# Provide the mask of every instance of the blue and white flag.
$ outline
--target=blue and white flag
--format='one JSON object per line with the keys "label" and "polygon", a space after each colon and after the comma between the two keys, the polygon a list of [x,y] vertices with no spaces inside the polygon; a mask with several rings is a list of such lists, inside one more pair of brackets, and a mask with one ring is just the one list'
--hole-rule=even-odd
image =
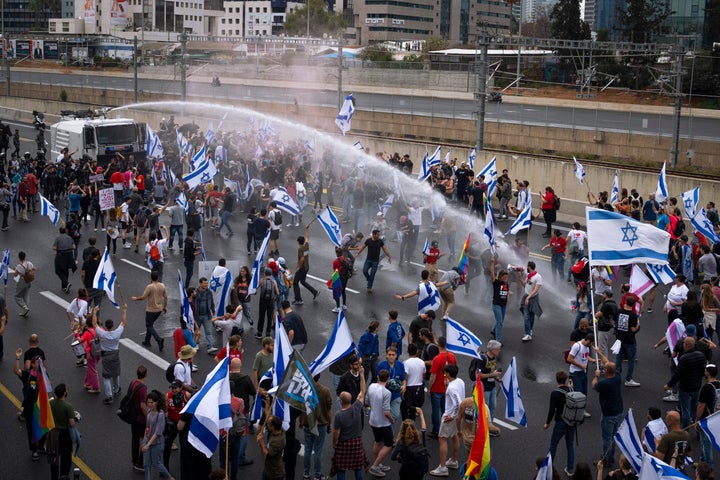
{"label": "blue and white flag", "polygon": [[638,434],[632,411],[630,407],[623,421],[616,432],[614,439],[618,447],[628,460],[635,471],[639,472],[642,466],[642,460],[643,450],[641,440]]}
{"label": "blue and white flag", "polygon": [[671,267],[667,264],[654,264],[648,263],[646,264],[648,272],[654,281],[659,284],[669,284],[674,282],[675,274]]}
{"label": "blue and white flag", "polygon": [[188,200],[184,192],[180,192],[180,193],[176,198],[176,203],[183,208],[186,214],[189,213],[189,205]]}
{"label": "blue and white flag", "polygon": [[253,178],[246,184],[245,193],[245,198],[248,199],[252,198],[255,190],[264,186],[264,183],[259,179]]}
{"label": "blue and white flag", "polygon": [[332,211],[328,205],[325,210],[321,211],[317,218],[324,230],[328,235],[332,243],[339,247],[342,239],[341,226],[340,222]]}
{"label": "blue and white flag", "polygon": [[306,150],[315,154],[315,149],[310,143],[307,139],[305,140],[304,141],[304,146]]}
{"label": "blue and white flag", "polygon": [[691,219],[691,224],[697,231],[701,233],[712,243],[720,243],[720,236],[716,233],[712,223],[708,218],[704,207],[701,207],[699,211]]}
{"label": "blue and white flag", "polygon": [[204,143],[200,148],[196,151],[191,160],[190,166],[191,172],[198,168],[207,161],[207,144]]}
{"label": "blue and white flag", "polygon": [[360,141],[356,141],[353,145],[354,148],[359,151],[365,153],[365,150]]}
{"label": "blue and white flag", "polygon": [[204,241],[202,233],[202,229],[201,228],[198,232],[200,240],[200,252],[201,260],[203,261],[207,261],[205,248],[204,247]]}
{"label": "blue and white flag", "polygon": [[232,274],[226,267],[218,265],[214,268],[209,281],[209,289],[211,290],[216,309],[215,316],[223,316],[225,312],[225,308],[230,299],[230,293],[232,286]]}
{"label": "blue and white flag", "polygon": [[296,202],[298,206],[300,212],[304,211],[308,204],[307,195],[307,191],[305,186],[303,182],[296,182],[295,188],[296,188],[295,192]]}
{"label": "blue and white flag", "polygon": [[188,298],[186,292],[186,288],[182,278],[180,270],[178,270],[178,275],[179,289],[181,304],[181,311],[183,318],[191,332],[194,331],[194,315]]}
{"label": "blue and white flag", "polygon": [[351,129],[351,120],[355,109],[353,103],[353,98],[352,94],[346,96],[344,101],[338,114],[335,120],[335,123],[344,135]]}
{"label": "blue and white flag", "polygon": [[444,163],[448,164],[450,163],[451,149],[448,149],[448,151],[445,156],[444,159]]}
{"label": "blue and white flag", "polygon": [[656,446],[655,439],[669,432],[667,426],[663,418],[659,418],[649,421],[643,431],[643,443],[650,453],[654,453],[656,450]]}
{"label": "blue and white flag", "polygon": [[5,249],[2,260],[0,264],[0,276],[2,279],[5,286],[7,286],[10,264],[10,249]]}
{"label": "blue and white flag", "polygon": [[660,203],[663,203],[669,197],[668,192],[666,178],[666,163],[664,162],[663,166],[659,175],[657,188],[655,194],[655,200]]}
{"label": "blue and white flag", "polygon": [[459,323],[447,316],[446,321],[446,330],[447,350],[456,354],[463,355],[475,358],[481,358],[480,350],[483,342],[473,333],[468,329]]}
{"label": "blue and white flag", "polygon": [[422,252],[425,255],[429,255],[430,251],[430,245],[428,240],[426,237]]}
{"label": "blue and white flag", "polygon": [[441,147],[438,146],[433,154],[430,157],[426,146],[426,151],[421,164],[421,168],[418,180],[422,182],[428,179],[431,174],[431,169],[432,167],[441,163],[440,159]]}
{"label": "blue and white flag", "polygon": [[489,163],[475,176],[479,178],[480,175],[484,175],[484,180],[487,185],[487,197],[492,198],[493,191],[497,184],[497,175],[496,158],[497,157],[493,156]]}
{"label": "blue and white flag", "polygon": [[215,149],[214,159],[216,163],[223,164],[227,164],[227,150],[222,144],[218,144]]}
{"label": "blue and white flag", "polygon": [[548,453],[538,471],[536,475],[535,480],[554,480],[553,470],[552,455]]}
{"label": "blue and white flag", "polygon": [[212,121],[210,122],[207,129],[205,137],[205,140],[206,144],[211,144],[213,141],[215,137],[215,132]]}
{"label": "blue and white flag", "polygon": [[222,129],[222,127],[228,115],[228,112],[226,112],[223,116],[221,120],[218,125],[217,131],[221,131]]}
{"label": "blue and white flag", "polygon": [[394,202],[394,194],[390,194],[386,199],[381,206],[380,210],[383,215],[384,216],[385,216],[392,206]]}
{"label": "blue and white flag", "polygon": [[638,480],[690,480],[690,478],[681,472],[659,459],[645,452],[644,451],[642,466],[639,472]]}
{"label": "blue and white flag", "polygon": [[276,203],[277,207],[287,212],[292,215],[299,215],[301,210],[296,202],[289,193],[284,187],[279,187],[272,192],[271,199]]}
{"label": "blue and white flag", "polygon": [[193,190],[202,184],[206,184],[211,182],[213,178],[217,173],[217,169],[214,162],[210,159],[208,159],[194,170],[183,177],[183,181],[187,183],[190,190]]}
{"label": "blue and white flag", "polygon": [[48,200],[44,196],[38,192],[39,197],[41,202],[41,216],[48,216],[53,225],[57,225],[57,224],[60,219],[60,213],[58,209]]}
{"label": "blue and white flag", "polygon": [[493,210],[490,201],[486,201],[486,217],[484,231],[484,235],[488,241],[490,249],[491,255],[494,256],[496,255],[495,229],[495,222]]}
{"label": "blue and white flag", "polygon": [[261,270],[264,264],[264,258],[266,254],[271,231],[269,228],[265,237],[256,255],[253,265],[251,275],[251,281],[248,290],[248,295],[255,294],[259,286],[259,279],[264,276]]}
{"label": "blue and white flag", "polygon": [[323,350],[314,361],[309,364],[309,368],[313,376],[319,374],[329,367],[338,360],[344,357],[356,349],[345,315],[344,310],[339,311],[333,330]]}
{"label": "blue and white flag", "polygon": [[425,313],[431,310],[435,310],[439,309],[441,305],[441,301],[438,289],[433,282],[430,281],[426,282],[421,282],[418,287],[419,291],[418,298],[418,314]]}
{"label": "blue and white flag", "polygon": [[475,146],[471,151],[468,158],[468,163],[471,170],[474,170],[474,165],[477,153],[477,146]]}
{"label": "blue and white flag", "polygon": [[164,154],[164,150],[161,142],[158,135],[154,132],[148,124],[146,124],[146,145],[145,149],[146,151],[147,157],[154,158],[162,158]]}
{"label": "blue and white flag", "polygon": [[587,233],[589,258],[591,265],[630,265],[634,263],[643,263],[668,264],[670,234],[651,224],[646,224],[621,214],[591,207],[586,207]]}
{"label": "blue and white flag", "polygon": [[698,422],[700,427],[707,436],[714,448],[720,451],[720,409],[714,413],[703,419]]}
{"label": "blue and white flag", "polygon": [[700,186],[693,189],[685,192],[681,194],[681,198],[683,203],[685,213],[688,218],[692,219],[696,214],[699,201]]}
{"label": "blue and white flag", "polygon": [[521,231],[530,228],[532,219],[532,206],[528,203],[523,210],[518,216],[508,230],[505,235],[511,234],[516,235]]}
{"label": "blue and white flag", "polygon": [[190,424],[188,442],[208,458],[212,457],[219,443],[221,429],[229,430],[232,426],[231,403],[231,395],[229,379],[229,356],[225,356],[207,376],[204,384],[198,392],[192,396],[181,412],[191,414],[195,417]]}
{"label": "blue and white flag", "polygon": [[[280,315],[276,313],[273,358],[274,367],[273,368],[273,386],[279,386],[292,355],[293,349],[281,320]],[[290,427],[290,417],[289,406],[282,400],[276,397],[273,414],[283,419],[283,429],[286,430]]]}
{"label": "blue and white flag", "polygon": [[110,302],[117,308],[119,307],[115,300],[116,273],[107,247],[106,247],[95,275],[93,281],[93,288],[105,291]]}
{"label": "blue and white flag", "polygon": [[164,164],[163,167],[163,176],[166,182],[166,183],[169,187],[173,187],[177,183],[177,179],[173,171],[169,166]]}
{"label": "blue and white flag", "polygon": [[[252,410],[250,414],[250,421],[255,422],[262,418],[263,410],[263,396],[258,392],[256,395]],[[259,378],[258,383],[266,382],[273,377],[273,369],[271,368]],[[258,371],[258,376],[260,373]]]}
{"label": "blue and white flag", "polygon": [[584,178],[586,175],[584,168],[577,160],[573,155],[573,159],[575,164],[574,172],[576,177],[580,182],[581,184],[584,183]]}
{"label": "blue and white flag", "polygon": [[618,170],[616,169],[614,174],[614,178],[611,191],[610,201],[610,205],[614,205],[619,199],[619,177]]}
{"label": "blue and white flag", "polygon": [[176,129],[176,139],[181,158],[182,157],[191,153],[192,146],[188,140],[184,136],[179,129]]}
{"label": "blue and white flag", "polygon": [[502,389],[506,399],[506,404],[505,415],[506,419],[521,425],[527,427],[526,416],[521,396],[518,381],[516,359],[514,356],[502,378]]}

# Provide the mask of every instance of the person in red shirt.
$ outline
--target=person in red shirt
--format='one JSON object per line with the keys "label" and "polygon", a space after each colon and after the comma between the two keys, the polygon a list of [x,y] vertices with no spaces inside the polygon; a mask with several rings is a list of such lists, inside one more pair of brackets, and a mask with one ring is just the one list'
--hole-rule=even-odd
{"label": "person in red shirt", "polygon": [[[342,286],[341,295],[334,299],[336,303],[336,307],[332,311],[337,314],[341,310],[347,310],[346,289],[349,278],[347,269],[352,267],[346,264],[346,268],[342,268],[346,258],[343,255],[343,250],[339,247],[335,248],[336,257],[332,263],[332,267],[333,271],[338,271]],[[340,302],[342,298],[342,305]]]}
{"label": "person in red shirt", "polygon": [[[242,347],[242,337],[239,335],[232,335],[229,339],[229,343],[230,351],[229,356],[231,361],[235,358],[242,360],[243,356]],[[223,360],[227,355],[227,346],[225,346],[219,350],[215,357],[215,362],[216,364]]]}
{"label": "person in red shirt", "polygon": [[440,352],[433,358],[430,370],[430,380],[429,380],[432,411],[432,429],[429,437],[437,439],[445,404],[445,395],[446,387],[443,368],[448,364],[458,365],[455,355],[447,350],[446,338],[442,336],[437,338],[437,345]]}
{"label": "person in red shirt", "polygon": [[545,192],[540,197],[542,201],[541,209],[546,225],[546,230],[543,234],[543,237],[551,237],[552,225],[556,220],[555,199],[556,195],[552,187],[546,185]]}
{"label": "person in red shirt", "polygon": [[38,186],[38,180],[36,176],[32,173],[28,173],[25,177],[27,184],[27,197],[29,202],[28,209],[32,211],[33,214],[38,212],[37,202]]}
{"label": "person in red shirt", "polygon": [[551,268],[554,281],[562,281],[564,277],[564,269],[565,253],[567,246],[567,241],[562,235],[560,230],[555,229],[549,243],[541,248],[543,249],[551,248]]}
{"label": "person in red shirt", "polygon": [[621,290],[622,296],[619,305],[620,309],[625,309],[625,305],[628,298],[634,298],[635,302],[633,310],[639,316],[643,311],[644,307],[644,300],[634,293],[630,293],[630,286],[627,282],[621,285]]}
{"label": "person in red shirt", "polygon": [[429,271],[429,280],[436,284],[439,280],[439,271],[437,265],[437,261],[446,254],[440,253],[438,241],[434,240],[430,243],[430,247],[427,252],[423,252],[423,256],[425,265],[425,269]]}
{"label": "person in red shirt", "polygon": [[177,425],[180,419],[180,413],[186,404],[189,393],[183,392],[182,383],[178,380],[171,382],[170,389],[166,395],[167,414],[166,419],[165,442],[163,454],[163,464],[169,469],[169,462],[172,449],[173,443],[178,434]]}
{"label": "person in red shirt", "polygon": [[137,189],[140,196],[144,198],[145,192],[145,183],[144,176],[136,169],[138,168],[133,168],[135,176],[134,181],[134,185]]}

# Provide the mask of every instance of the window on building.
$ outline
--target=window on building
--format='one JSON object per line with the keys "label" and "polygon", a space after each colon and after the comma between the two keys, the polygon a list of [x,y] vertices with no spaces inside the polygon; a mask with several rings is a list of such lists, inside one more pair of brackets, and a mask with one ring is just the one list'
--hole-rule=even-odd
{"label": "window on building", "polygon": [[235,10],[236,13],[240,13],[240,8],[238,7],[236,7]]}
{"label": "window on building", "polygon": [[225,30],[221,30],[221,35],[225,35]]}
{"label": "window on building", "polygon": [[256,24],[259,24],[260,23],[259,18],[256,18],[255,21]]}
{"label": "window on building", "polygon": [[263,13],[267,13],[267,7],[263,7]]}
{"label": "window on building", "polygon": [[691,15],[693,16],[697,16],[699,13],[699,5],[692,5],[691,8]]}

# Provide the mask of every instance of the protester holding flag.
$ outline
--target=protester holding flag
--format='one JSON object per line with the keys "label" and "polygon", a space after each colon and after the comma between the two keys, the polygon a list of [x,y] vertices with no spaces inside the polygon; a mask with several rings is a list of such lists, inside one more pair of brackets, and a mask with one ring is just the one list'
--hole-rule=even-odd
{"label": "protester holding flag", "polygon": [[[696,419],[700,421],[706,418],[710,415],[720,410],[720,405],[717,404],[716,391],[720,390],[720,381],[718,381],[718,368],[714,363],[706,365],[704,374],[706,382],[701,388],[699,393]],[[701,446],[700,459],[706,462],[713,468],[714,462],[713,442],[711,438],[705,430],[701,427],[700,434],[700,442]]]}
{"label": "protester holding flag", "polygon": [[524,287],[524,294],[521,299],[520,305],[520,309],[524,316],[524,322],[525,334],[522,338],[523,342],[532,341],[534,321],[542,315],[543,311],[539,302],[539,292],[543,284],[542,277],[536,270],[536,263],[530,260],[527,264],[527,275],[520,277],[520,281]]}
{"label": "protester holding flag", "polygon": [[[38,428],[34,429],[34,411],[39,394],[39,377],[41,373],[38,365],[42,358],[38,355],[32,357],[29,368],[21,368],[20,361],[24,351],[19,347],[16,351],[15,360],[13,371],[23,384],[22,413],[22,418],[25,422],[29,448],[32,453],[32,460],[36,461],[40,459],[38,450],[44,448],[45,440],[45,433],[47,432],[48,420],[52,421],[52,417],[46,417],[46,424],[38,423]],[[47,398],[46,392],[44,397]],[[42,416],[42,411],[39,412]]]}
{"label": "protester holding flag", "polygon": [[55,427],[50,430],[46,443],[48,459],[50,464],[51,480],[57,480],[62,476],[68,476],[72,465],[72,442],[70,430],[76,424],[75,412],[71,404],[66,401],[68,393],[66,384],[60,383],[54,389],[55,398],[49,402]]}

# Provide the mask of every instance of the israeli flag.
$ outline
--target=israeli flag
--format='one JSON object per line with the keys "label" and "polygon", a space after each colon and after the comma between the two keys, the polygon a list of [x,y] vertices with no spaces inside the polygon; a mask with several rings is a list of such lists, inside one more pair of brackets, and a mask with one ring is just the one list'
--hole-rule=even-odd
{"label": "israeli flag", "polygon": [[163,177],[164,177],[167,184],[171,187],[172,187],[177,183],[177,179],[174,173],[171,168],[167,165],[163,165]]}
{"label": "israeli flag", "polygon": [[661,460],[643,451],[643,459],[642,466],[639,473],[638,480],[689,480],[689,477]]}
{"label": "israeli flag", "polygon": [[610,204],[610,205],[614,205],[619,199],[619,179],[618,170],[616,169],[614,174],[614,178],[611,191]]}
{"label": "israeli flag", "polygon": [[448,151],[445,156],[444,159],[444,163],[448,164],[450,163],[451,149],[448,149]]}
{"label": "israeli flag", "polygon": [[216,163],[227,164],[227,150],[222,144],[218,144],[215,149],[214,160],[215,158]]}
{"label": "israeli flag", "polygon": [[207,129],[205,137],[205,140],[206,144],[211,144],[213,141],[215,137],[215,132],[212,121],[210,122]]}
{"label": "israeli flag", "polygon": [[217,173],[217,169],[214,162],[208,158],[204,163],[201,164],[198,168],[187,174],[183,177],[183,181],[188,184],[188,188],[192,191],[193,190],[202,184],[206,184],[211,182],[213,178]]}
{"label": "israeli flag", "polygon": [[264,183],[261,180],[253,178],[246,184],[245,193],[245,198],[248,199],[252,198],[252,197],[254,193],[255,189],[264,187]]}
{"label": "israeli flag", "polygon": [[313,148],[308,140],[305,140],[304,142],[304,146],[306,150],[315,154],[315,148]]}
{"label": "israeli flag", "polygon": [[431,310],[436,310],[440,308],[441,302],[439,292],[437,288],[433,282],[429,281],[426,283],[419,283],[418,308],[418,314],[425,313]]}
{"label": "israeli flag", "polygon": [[447,316],[446,323],[446,328],[447,350],[454,353],[475,358],[481,358],[480,349],[482,342],[477,336],[468,329],[459,323]]}
{"label": "israeli flag", "polygon": [[347,95],[335,120],[335,123],[344,135],[351,129],[351,120],[355,109],[353,103],[353,98],[352,94]]}
{"label": "israeli flag", "polygon": [[329,237],[332,243],[340,248],[342,238],[341,225],[335,214],[332,211],[328,205],[317,217],[319,222]]}
{"label": "israeli flag", "polygon": [[338,314],[333,330],[323,350],[314,361],[309,364],[310,373],[314,376],[321,373],[328,368],[339,359],[343,358],[351,352],[355,351],[356,347],[354,342],[343,309]]}
{"label": "israeli flag", "polygon": [[190,331],[194,331],[194,315],[188,298],[186,292],[186,288],[182,278],[180,270],[178,270],[178,276],[179,288],[181,304],[181,311],[183,319],[186,323]]}
{"label": "israeli flag", "polygon": [[685,212],[688,218],[692,219],[696,215],[697,211],[697,207],[699,203],[699,196],[700,186],[693,189],[685,192],[680,195],[682,199]]}
{"label": "israeli flag", "polygon": [[200,252],[201,260],[203,261],[207,261],[205,248],[204,247],[204,242],[202,234],[202,229],[198,232],[200,239]]}
{"label": "israeli flag", "polygon": [[502,378],[502,389],[506,399],[506,404],[505,415],[506,419],[516,423],[522,426],[527,426],[526,416],[519,388],[517,373],[516,359],[514,356]]}
{"label": "israeli flag", "polygon": [[256,148],[255,155],[256,162],[258,162],[262,157],[264,153],[262,148],[260,144],[258,144]]}
{"label": "israeli flag", "polygon": [[642,460],[643,450],[640,437],[637,431],[631,407],[627,413],[623,421],[616,432],[614,439],[618,447],[628,460],[635,471],[639,472],[642,466]]}
{"label": "israeli flag", "polygon": [[718,411],[699,421],[699,426],[707,436],[715,449],[720,451],[720,409]]}
{"label": "israeli flag", "polygon": [[232,273],[225,267],[218,265],[216,265],[212,273],[209,282],[209,289],[211,290],[216,309],[215,316],[223,316],[225,313],[225,307],[229,301],[232,284]]}
{"label": "israeli flag", "polygon": [[520,214],[510,227],[510,228],[505,235],[511,234],[516,235],[521,231],[530,228],[532,219],[532,206],[528,203]]}
{"label": "israeli flag", "polygon": [[220,122],[219,122],[217,130],[220,131],[222,130],[222,127],[228,115],[227,111],[223,116]]}
{"label": "israeli flag", "polygon": [[394,194],[390,194],[381,206],[380,210],[384,217],[387,213],[392,206],[394,202]]}
{"label": "israeli flag", "polygon": [[105,291],[110,302],[117,308],[119,307],[115,300],[116,273],[107,248],[106,247],[93,280],[93,288]]}
{"label": "israeli flag", "polygon": [[536,475],[535,480],[554,480],[553,471],[552,455],[548,453],[538,471]]}
{"label": "israeli flag", "polygon": [[716,233],[712,223],[708,218],[704,207],[701,207],[699,211],[691,218],[691,223],[695,230],[703,234],[710,242],[715,243],[720,242],[720,236]]}
{"label": "israeli flag", "polygon": [[180,192],[180,193],[176,198],[176,203],[184,209],[185,213],[189,213],[189,205],[188,200],[184,192]]}
{"label": "israeli flag", "polygon": [[251,282],[248,288],[248,295],[255,294],[259,286],[259,280],[263,275],[260,270],[264,263],[264,259],[266,254],[271,231],[269,228],[265,237],[257,253],[255,260],[254,259],[251,275]]}
{"label": "israeli flag", "polygon": [[2,279],[5,286],[7,286],[9,272],[10,260],[10,249],[6,249],[3,254],[2,263],[0,263],[0,276]]}
{"label": "israeli flag", "polygon": [[592,265],[630,265],[634,263],[644,263],[667,264],[670,236],[668,232],[659,229],[655,226],[637,221],[622,214],[586,206],[587,233],[589,258]]}
{"label": "israeli flag", "polygon": [[359,151],[365,153],[365,150],[360,141],[356,141],[353,145],[354,148]]}
{"label": "israeli flag", "polygon": [[145,148],[147,156],[153,158],[162,158],[164,153],[163,147],[158,135],[154,132],[148,124],[146,124],[146,148]]}
{"label": "israeli flag", "polygon": [[232,426],[231,405],[231,396],[229,378],[229,356],[225,356],[207,376],[204,384],[197,394],[192,396],[181,412],[194,415],[193,420],[190,424],[188,442],[208,458],[212,457],[218,446],[221,429],[229,430]]}
{"label": "israeli flag", "polygon": [[468,163],[471,170],[474,170],[474,165],[477,153],[477,146],[475,146],[470,153],[468,159]]}
{"label": "israeli flag", "polygon": [[426,237],[422,252],[425,255],[429,255],[430,251],[430,245],[428,240]]}
{"label": "israeli flag", "polygon": [[296,182],[296,202],[298,206],[299,212],[303,212],[307,206],[308,202],[307,201],[307,191],[303,182]]}
{"label": "israeli flag", "polygon": [[53,225],[57,225],[57,224],[60,219],[60,213],[58,209],[48,200],[44,196],[38,192],[41,202],[41,216],[48,216]]}
{"label": "israeli flag", "polygon": [[493,156],[489,163],[476,175],[478,179],[480,175],[484,175],[485,182],[488,186],[487,195],[488,198],[492,198],[493,192],[497,184],[497,175],[496,158],[497,157]]}
{"label": "israeli flag", "polygon": [[663,166],[659,175],[657,188],[655,194],[655,200],[660,203],[666,201],[669,196],[668,193],[666,178],[666,162],[664,162]]}
{"label": "israeli flag", "polygon": [[[643,432],[643,443],[647,448],[649,452],[654,453],[656,449],[655,438],[659,438],[668,432],[664,419],[660,418],[649,421]],[[669,336],[667,340],[670,340]]]}
{"label": "israeli flag", "polygon": [[277,204],[277,207],[287,212],[292,215],[299,215],[301,211],[299,207],[295,201],[289,193],[284,187],[279,187],[273,191],[271,196],[272,200]]}
{"label": "israeli flag", "polygon": [[577,160],[573,155],[573,159],[575,164],[574,172],[576,177],[580,182],[581,184],[584,183],[584,178],[586,175],[584,168]]}
{"label": "israeli flag", "polygon": [[487,238],[490,248],[491,255],[496,256],[495,228],[495,222],[493,210],[490,201],[486,201],[486,218],[484,232],[484,236]]}
{"label": "israeli flag", "polygon": [[441,147],[437,147],[434,153],[430,156],[428,155],[429,153],[426,146],[426,151],[421,164],[421,170],[418,179],[421,182],[425,181],[431,174],[431,168],[436,165],[440,165],[440,157]]}
{"label": "israeli flag", "polygon": [[[273,373],[273,386],[279,386],[283,377],[293,352],[291,344],[281,320],[279,313],[276,313],[275,328],[275,344],[273,352],[273,360],[274,364]],[[275,410],[273,413],[283,419],[283,429],[287,430],[290,425],[289,406],[282,400],[275,398]]]}
{"label": "israeli flag", "polygon": [[205,142],[200,148],[193,156],[191,160],[191,170],[194,170],[204,163],[206,162],[207,158],[206,154],[207,150]]}
{"label": "israeli flag", "polygon": [[646,264],[648,272],[654,281],[659,284],[669,284],[674,282],[675,273],[669,265],[665,264],[654,264],[648,263]]}
{"label": "israeli flag", "polygon": [[192,146],[188,140],[184,136],[179,129],[176,129],[176,139],[181,158],[182,157],[190,154]]}

